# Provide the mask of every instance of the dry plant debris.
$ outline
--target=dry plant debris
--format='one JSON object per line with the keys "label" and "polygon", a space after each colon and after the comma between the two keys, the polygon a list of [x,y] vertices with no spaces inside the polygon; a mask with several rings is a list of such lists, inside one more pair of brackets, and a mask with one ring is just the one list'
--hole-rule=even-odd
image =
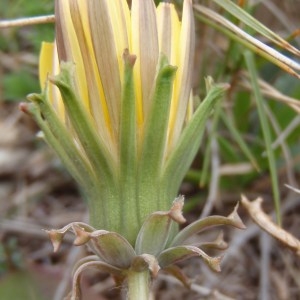
{"label": "dry plant debris", "polygon": [[282,228],[274,223],[268,215],[263,211],[261,206],[263,199],[259,197],[255,200],[250,202],[245,196],[242,196],[241,204],[244,206],[254,222],[273,237],[284,244],[286,246],[296,252],[297,255],[300,256],[300,242],[298,239]]}

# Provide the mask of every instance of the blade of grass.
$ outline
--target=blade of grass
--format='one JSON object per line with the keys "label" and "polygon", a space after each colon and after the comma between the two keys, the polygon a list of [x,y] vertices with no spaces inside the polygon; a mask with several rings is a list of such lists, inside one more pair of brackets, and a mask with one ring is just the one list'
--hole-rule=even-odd
{"label": "blade of grass", "polygon": [[199,183],[200,188],[201,187],[205,186],[208,181],[209,181],[208,176],[209,178],[209,168],[211,160],[211,151],[212,139],[217,136],[216,135],[217,126],[220,118],[221,110],[221,103],[217,103],[215,107],[215,110],[212,122],[208,122],[209,129],[208,136],[207,145],[206,143],[204,158],[203,165],[201,171],[201,175]]}
{"label": "blade of grass", "polygon": [[228,118],[226,114],[222,113],[224,114],[221,114],[221,117],[223,121],[231,133],[233,137],[236,141],[240,148],[244,154],[249,160],[254,168],[258,171],[260,170],[260,169],[257,162],[255,158],[252,154],[249,148],[241,136],[236,126],[234,126],[233,122]]}
{"label": "blade of grass", "polygon": [[199,187],[203,187],[208,183],[209,171],[209,166],[211,159],[211,139],[209,136],[205,149],[204,158],[201,170],[201,175],[199,181]]}
{"label": "blade of grass", "polygon": [[260,121],[265,142],[266,149],[269,166],[271,178],[274,201],[276,213],[277,220],[278,224],[281,224],[280,205],[280,200],[279,187],[276,166],[276,162],[274,154],[272,147],[271,133],[266,112],[265,112],[263,103],[264,101],[261,92],[259,88],[258,77],[256,70],[255,61],[253,55],[250,51],[245,51],[244,55],[248,71],[250,76],[251,82],[252,87]]}
{"label": "blade of grass", "polygon": [[296,55],[300,56],[300,51],[294,47],[274,32],[260,22],[248,13],[243,9],[230,0],[212,0],[228,12],[237,18],[252,29],[269,39],[273,43],[287,50]]}
{"label": "blade of grass", "polygon": [[300,79],[300,74],[294,70],[300,70],[300,65],[295,61],[282,54],[269,46],[263,43],[257,39],[251,36],[235,25],[226,19],[215,12],[201,5],[195,5],[194,7],[196,12],[195,16],[203,22],[216,29],[224,34],[230,38],[236,41],[240,44],[245,46],[250,50],[260,55],[292,75]]}

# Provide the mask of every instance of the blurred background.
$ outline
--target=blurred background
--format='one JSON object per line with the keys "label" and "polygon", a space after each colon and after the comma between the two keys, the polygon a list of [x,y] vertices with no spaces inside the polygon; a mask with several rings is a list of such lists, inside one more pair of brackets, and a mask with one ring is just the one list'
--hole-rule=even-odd
{"label": "blurred background", "polygon": [[[244,58],[245,47],[205,23],[199,14],[195,13],[197,38],[194,77],[194,88],[197,102],[205,96],[204,77],[210,75],[218,82],[231,83],[231,88],[209,121],[201,149],[184,181],[180,192],[186,196],[185,215],[189,222],[210,214],[228,215],[244,193],[250,200],[260,196],[264,199],[263,208],[270,216],[275,217],[274,191],[279,190],[280,212],[282,219],[282,227],[300,239],[300,195],[287,188],[285,183],[298,188],[300,169],[299,106],[289,104],[300,99],[300,88],[299,79],[293,77],[259,56],[254,55],[262,95],[264,115],[269,125],[273,161],[266,153],[266,140]],[[72,237],[67,238],[58,252],[54,253],[47,235],[42,229],[60,228],[71,221],[87,221],[86,207],[74,182],[53,152],[37,135],[39,129],[29,117],[19,111],[18,104],[26,99],[27,94],[40,91],[38,79],[38,57],[41,42],[54,40],[54,24],[37,25],[0,29],[0,299],[7,300],[62,299],[69,292],[73,264],[85,254],[86,249],[72,246]],[[181,265],[194,284],[192,290],[188,290],[175,280],[162,273],[155,282],[153,289],[157,299],[264,299],[300,299],[300,262],[298,256],[276,241],[253,223],[244,209],[240,207],[239,212],[247,227],[245,231],[226,229],[224,233],[229,245],[219,274],[212,273],[198,258]],[[300,49],[300,0],[272,1],[241,1],[234,1],[296,47]],[[6,19],[53,14],[54,0],[0,0],[0,20]],[[89,271],[83,279],[84,299],[94,300],[105,299],[119,299],[119,289],[108,275]],[[211,1],[193,1],[209,7],[249,33],[254,33]],[[275,174],[270,177],[270,162],[275,168]],[[182,0],[172,1],[179,9],[182,5]],[[268,43],[264,38],[254,35],[262,41]]]}

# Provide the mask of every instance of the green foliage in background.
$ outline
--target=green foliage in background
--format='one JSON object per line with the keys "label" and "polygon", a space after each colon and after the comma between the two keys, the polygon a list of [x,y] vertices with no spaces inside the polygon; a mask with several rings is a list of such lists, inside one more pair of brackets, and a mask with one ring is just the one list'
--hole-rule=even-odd
{"label": "green foliage in background", "polygon": [[35,284],[31,277],[29,273],[25,271],[15,271],[10,274],[0,281],[0,299],[6,300],[10,299],[11,300],[15,300],[19,299],[26,300],[39,300],[43,299],[36,289]]}
{"label": "green foliage in background", "polygon": [[[45,25],[22,27],[3,29],[0,32],[0,51],[4,61],[7,54],[10,60],[0,73],[0,85],[1,97],[0,101],[20,101],[24,99],[25,95],[33,91],[39,91],[39,85],[37,79],[38,61],[37,59],[40,47],[41,41],[52,41],[54,37],[54,24],[45,24]],[[54,1],[50,0],[39,1],[35,0],[28,1],[24,0],[11,1],[7,0],[0,0],[0,19],[13,19],[34,16],[53,14],[54,8]]]}

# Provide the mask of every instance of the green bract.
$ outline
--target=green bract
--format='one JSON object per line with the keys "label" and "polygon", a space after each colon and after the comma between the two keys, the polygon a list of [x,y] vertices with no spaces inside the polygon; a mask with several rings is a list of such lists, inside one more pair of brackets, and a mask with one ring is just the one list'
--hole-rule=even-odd
{"label": "green bract", "polygon": [[164,210],[176,196],[181,182],[193,159],[198,149],[205,124],[215,103],[223,94],[227,87],[226,85],[214,85],[209,79],[207,96],[200,105],[184,128],[178,141],[169,155],[165,157],[165,149],[168,119],[165,117],[169,107],[172,82],[174,78],[175,69],[166,63],[166,57],[161,57],[153,94],[153,101],[144,130],[144,138],[138,154],[134,117],[135,107],[131,97],[133,82],[132,72],[134,61],[131,56],[125,55],[124,59],[126,80],[122,91],[124,104],[121,109],[120,154],[118,165],[112,158],[105,144],[99,137],[80,100],[74,92],[74,88],[72,82],[74,67],[73,63],[62,63],[60,75],[49,78],[60,90],[72,129],[68,132],[64,125],[54,112],[46,92],[40,95],[31,95],[27,98],[33,102],[24,109],[33,116],[43,131],[45,139],[57,152],[66,166],[82,188],[87,199],[90,210],[90,224],[95,227],[117,232],[124,236],[133,244],[140,228],[147,215],[157,210]]}
{"label": "green bract", "polygon": [[194,50],[194,24],[191,0],[184,1],[181,23],[173,4],[163,2],[156,8],[152,0],[133,0],[130,11],[126,0],[113,1],[109,0],[56,0],[56,42],[43,44],[40,59],[40,79],[43,90],[42,95],[29,95],[30,105],[23,105],[22,109],[33,116],[43,131],[45,139],[55,150],[67,168],[79,184],[87,200],[90,214],[90,224],[96,228],[117,232],[125,237],[133,246],[141,226],[149,214],[158,210],[167,210],[171,202],[177,195],[181,183],[199,147],[205,124],[216,102],[221,98],[228,86],[224,85],[214,85],[210,79],[207,80],[207,96],[198,108],[194,108],[191,88]]}
{"label": "green bract", "polygon": [[[174,264],[192,257],[200,257],[214,271],[220,271],[221,256],[211,257],[203,249],[213,249],[222,250],[226,249],[226,245],[220,235],[216,240],[209,243],[204,243],[201,247],[201,238],[200,233],[212,227],[226,225],[232,226],[241,229],[246,228],[237,213],[237,206],[234,210],[228,217],[218,216],[211,216],[194,222],[173,237],[170,230],[171,226],[177,223],[182,223],[185,221],[182,215],[182,209],[184,200],[181,195],[173,203],[172,208],[168,211],[160,211],[150,214],[143,224],[137,237],[136,243],[134,248],[118,233],[101,230],[92,230],[90,226],[79,222],[72,223],[62,229],[47,231],[56,251],[58,247],[67,231],[72,231],[76,237],[74,241],[75,245],[87,244],[95,255],[85,258],[77,264],[73,281],[72,299],[80,299],[80,274],[85,268],[95,267],[104,272],[108,272],[115,276],[119,283],[125,280],[133,273],[148,273],[155,278],[159,270],[162,269],[175,276],[188,287],[188,282],[186,278],[178,268]],[[189,244],[188,239],[194,238],[192,246]]]}

